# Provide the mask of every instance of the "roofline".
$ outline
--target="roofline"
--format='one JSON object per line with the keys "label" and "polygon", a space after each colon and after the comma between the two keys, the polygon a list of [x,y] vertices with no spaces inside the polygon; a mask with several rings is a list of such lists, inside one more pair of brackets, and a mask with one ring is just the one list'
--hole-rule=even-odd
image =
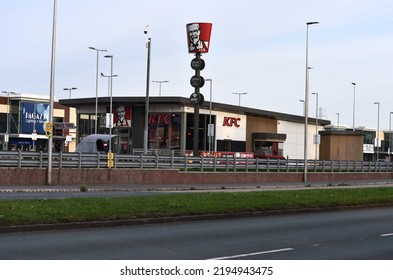
{"label": "roofline", "polygon": [[[304,116],[295,115],[278,112],[269,111],[245,107],[214,102],[212,102],[212,110],[223,110],[232,113],[238,113],[253,116],[263,117],[277,120],[288,121],[299,123],[304,123]],[[173,96],[167,97],[149,97],[149,104],[171,104],[175,103],[184,106],[194,107],[193,103],[190,102],[189,98]],[[68,106],[77,108],[81,106],[79,105],[95,104],[96,97],[89,97],[91,98],[63,99],[59,100],[59,103]],[[140,103],[141,106],[145,104],[146,97],[142,96],[133,97],[117,96],[112,98],[112,103],[119,103],[126,102],[136,104]],[[110,103],[110,97],[98,97],[98,103]],[[331,121],[323,119],[318,119],[318,124],[322,126],[331,124]],[[208,109],[210,108],[210,101],[205,101],[201,106],[201,108]],[[316,118],[312,118],[308,118],[310,124],[316,124]]]}

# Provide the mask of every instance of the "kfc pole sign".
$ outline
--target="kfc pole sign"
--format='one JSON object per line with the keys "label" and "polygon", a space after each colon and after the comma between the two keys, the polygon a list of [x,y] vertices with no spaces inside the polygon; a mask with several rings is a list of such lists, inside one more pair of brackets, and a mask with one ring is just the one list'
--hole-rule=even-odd
{"label": "kfc pole sign", "polygon": [[190,23],[186,25],[187,31],[188,45],[189,53],[208,53],[209,50],[210,40],[212,25],[211,23]]}

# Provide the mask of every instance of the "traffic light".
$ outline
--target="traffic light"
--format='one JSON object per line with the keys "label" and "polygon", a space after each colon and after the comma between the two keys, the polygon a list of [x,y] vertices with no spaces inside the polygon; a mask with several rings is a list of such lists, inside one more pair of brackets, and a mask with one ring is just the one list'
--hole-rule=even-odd
{"label": "traffic light", "polygon": [[53,126],[52,122],[47,122],[45,126],[46,134],[47,137],[49,138],[53,136]]}

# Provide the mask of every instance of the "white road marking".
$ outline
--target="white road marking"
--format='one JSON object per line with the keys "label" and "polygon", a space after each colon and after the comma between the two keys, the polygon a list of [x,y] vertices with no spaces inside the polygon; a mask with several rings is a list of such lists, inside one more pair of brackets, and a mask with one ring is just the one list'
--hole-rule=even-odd
{"label": "white road marking", "polygon": [[393,236],[393,233],[388,233],[384,234],[381,234],[380,237],[386,237]]}
{"label": "white road marking", "polygon": [[210,260],[222,260],[229,259],[246,257],[251,256],[266,254],[276,253],[281,252],[294,250],[294,248],[285,248],[281,249],[278,249],[274,250],[257,252],[242,254],[230,256],[220,257],[209,259]]}

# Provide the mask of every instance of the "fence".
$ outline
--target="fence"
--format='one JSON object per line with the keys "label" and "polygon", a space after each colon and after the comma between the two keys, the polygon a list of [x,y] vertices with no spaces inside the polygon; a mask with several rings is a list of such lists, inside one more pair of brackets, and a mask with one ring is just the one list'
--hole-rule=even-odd
{"label": "fence", "polygon": [[[175,156],[174,154],[168,155],[114,155],[113,168],[139,168],[162,169],[176,169],[184,171],[233,172],[304,172],[304,161],[293,159],[272,159],[238,158],[195,157]],[[374,162],[342,160],[320,161],[308,160],[307,169],[308,172],[392,172],[392,163],[383,161]],[[108,160],[106,154],[98,153],[52,153],[52,168],[108,168]],[[48,165],[48,154],[41,152],[7,151],[0,151],[0,167],[37,168],[46,168]]]}

